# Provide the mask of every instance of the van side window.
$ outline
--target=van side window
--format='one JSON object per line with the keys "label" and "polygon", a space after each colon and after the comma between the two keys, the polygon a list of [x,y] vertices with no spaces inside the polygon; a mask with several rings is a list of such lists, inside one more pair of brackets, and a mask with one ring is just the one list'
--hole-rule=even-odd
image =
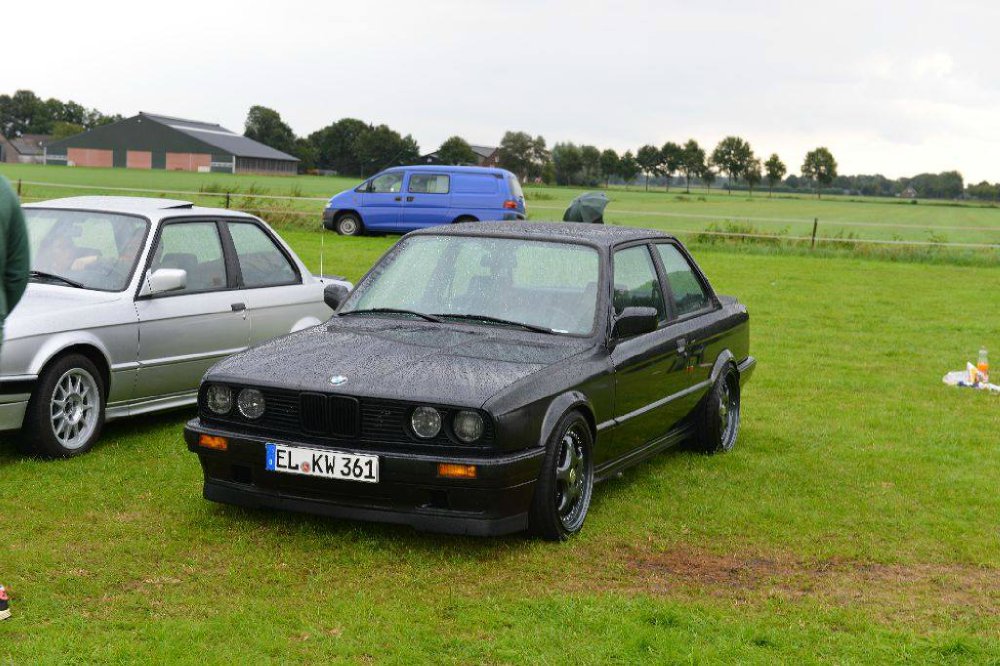
{"label": "van side window", "polygon": [[453,194],[495,194],[500,190],[498,185],[501,180],[490,174],[466,173],[456,174],[453,190]]}
{"label": "van side window", "polygon": [[449,193],[450,187],[450,179],[449,175],[412,173],[409,182],[408,191],[412,193],[445,194]]}
{"label": "van side window", "polygon": [[372,193],[395,193],[400,192],[402,188],[403,174],[400,172],[392,172],[378,176],[372,180],[368,191]]}

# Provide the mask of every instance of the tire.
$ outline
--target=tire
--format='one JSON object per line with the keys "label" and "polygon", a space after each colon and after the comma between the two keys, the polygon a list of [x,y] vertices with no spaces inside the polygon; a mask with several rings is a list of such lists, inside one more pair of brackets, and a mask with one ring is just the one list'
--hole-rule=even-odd
{"label": "tire", "polygon": [[25,453],[50,458],[67,458],[80,455],[90,450],[100,436],[105,416],[106,389],[99,371],[92,361],[80,354],[71,354],[58,359],[44,370],[28,403],[20,438],[21,448]]}
{"label": "tire", "polygon": [[479,221],[474,217],[468,216],[461,216],[453,220],[452,224],[457,224],[469,222],[475,222]]}
{"label": "tire", "polygon": [[548,541],[564,541],[581,530],[589,508],[594,484],[593,457],[593,436],[587,421],[579,411],[571,411],[562,417],[548,443],[541,471],[537,482],[529,515],[529,532]]}
{"label": "tire", "polygon": [[711,454],[728,452],[735,446],[739,432],[740,420],[740,392],[739,375],[733,364],[727,364],[724,370],[720,372],[712,388],[696,412],[696,424],[697,432],[694,443],[696,450],[706,454]]}
{"label": "tire", "polygon": [[335,231],[340,235],[345,236],[359,236],[363,234],[364,228],[360,219],[356,214],[348,213],[337,218],[334,224]]}

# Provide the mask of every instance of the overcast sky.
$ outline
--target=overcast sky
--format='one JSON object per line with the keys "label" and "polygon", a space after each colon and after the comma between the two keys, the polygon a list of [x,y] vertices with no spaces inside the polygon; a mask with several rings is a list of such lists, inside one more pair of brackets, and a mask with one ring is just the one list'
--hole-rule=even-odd
{"label": "overcast sky", "polygon": [[353,116],[412,134],[427,152],[454,133],[474,143],[495,145],[508,128],[543,135],[549,143],[572,141],[622,150],[694,137],[709,148],[728,133],[745,136],[761,158],[776,151],[796,173],[807,150],[822,144],[832,149],[843,173],[882,173],[893,178],[923,171],[960,170],[969,181],[1000,180],[1000,2],[717,2],[449,1],[301,2],[296,0],[223,2],[176,0],[172,3],[48,2],[22,7],[17,29],[3,31],[2,91],[30,88],[43,97],[56,97],[127,115],[143,110],[220,123],[241,132],[248,107],[258,103],[275,108],[300,136],[342,117]]}

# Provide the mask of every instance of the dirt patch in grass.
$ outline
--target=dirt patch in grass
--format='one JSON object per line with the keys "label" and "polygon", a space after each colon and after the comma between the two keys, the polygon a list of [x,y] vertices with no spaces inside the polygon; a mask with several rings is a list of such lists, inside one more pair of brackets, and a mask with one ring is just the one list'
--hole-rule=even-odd
{"label": "dirt patch in grass", "polygon": [[826,604],[859,605],[867,607],[887,621],[944,620],[962,615],[995,616],[1000,614],[1000,569],[964,564],[893,564],[855,561],[838,558],[810,561],[797,559],[789,555],[717,554],[682,545],[665,551],[652,551],[629,546],[618,551],[622,567],[613,579],[604,578],[610,589],[633,593],[674,596],[702,595],[748,601],[771,598],[790,599],[813,599]]}

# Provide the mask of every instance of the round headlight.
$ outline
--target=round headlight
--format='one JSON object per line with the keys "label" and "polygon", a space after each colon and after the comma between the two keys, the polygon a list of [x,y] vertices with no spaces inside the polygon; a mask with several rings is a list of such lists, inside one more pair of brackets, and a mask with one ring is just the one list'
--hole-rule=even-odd
{"label": "round headlight", "polygon": [[432,407],[422,406],[416,408],[413,412],[411,419],[411,426],[414,432],[417,436],[425,439],[429,439],[435,437],[440,432],[442,423],[441,415],[439,411]]}
{"label": "round headlight", "polygon": [[255,419],[259,418],[263,415],[265,408],[265,403],[264,398],[261,392],[255,389],[242,389],[237,400],[238,409],[243,416],[249,419]]}
{"label": "round headlight", "polygon": [[454,418],[452,426],[455,436],[464,443],[471,443],[481,438],[485,429],[485,425],[483,419],[478,413],[470,411],[460,411]]}
{"label": "round headlight", "polygon": [[210,411],[216,414],[221,415],[229,413],[232,407],[232,393],[228,387],[220,385],[211,385],[206,392],[206,402]]}

